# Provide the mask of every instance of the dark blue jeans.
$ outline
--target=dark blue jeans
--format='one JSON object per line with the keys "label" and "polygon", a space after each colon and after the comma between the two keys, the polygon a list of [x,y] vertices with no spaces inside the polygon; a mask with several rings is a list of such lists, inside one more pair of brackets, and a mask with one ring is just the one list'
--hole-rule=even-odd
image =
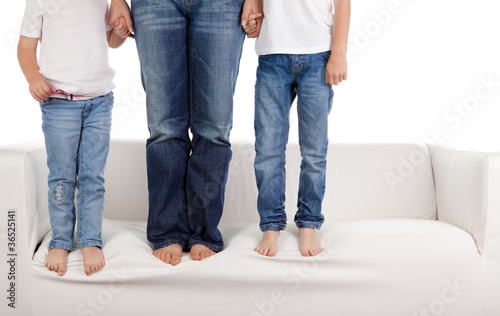
{"label": "dark blue jeans", "polygon": [[257,186],[259,191],[257,205],[260,217],[260,227],[262,231],[285,229],[287,220],[285,210],[285,152],[288,139],[290,109],[294,99],[298,97],[297,107],[299,123],[299,142],[302,159],[300,170],[299,189],[295,222],[298,228],[320,228],[324,219],[321,210],[325,189],[326,163],[328,144],[328,116],[332,106],[333,94],[332,87],[325,83],[325,68],[330,56],[330,52],[300,55],[276,54],[259,56],[255,97],[255,124],[256,146],[255,170]]}
{"label": "dark blue jeans", "polygon": [[147,232],[148,239],[157,249],[173,244],[179,244],[187,251],[193,244],[200,244],[219,252],[223,247],[222,237],[217,227],[222,214],[228,169],[232,154],[229,137],[232,126],[233,97],[245,35],[240,25],[240,13],[244,0],[132,0],[132,13],[140,62],[143,85],[146,92],[148,125],[150,134],[147,144],[147,163],[149,194],[149,214]]}

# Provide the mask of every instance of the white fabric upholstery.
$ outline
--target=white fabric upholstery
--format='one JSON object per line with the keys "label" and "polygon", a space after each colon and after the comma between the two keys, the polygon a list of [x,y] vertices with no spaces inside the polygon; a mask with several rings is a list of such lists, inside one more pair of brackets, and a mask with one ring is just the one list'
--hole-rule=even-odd
{"label": "white fabric upholstery", "polygon": [[[202,262],[192,261],[186,253],[181,264],[173,268],[153,257],[144,232],[147,215],[147,184],[145,160],[145,144],[141,142],[113,142],[106,172],[106,200],[103,233],[106,268],[91,277],[84,276],[80,251],[70,252],[67,275],[60,277],[43,267],[50,235],[47,208],[47,172],[44,149],[39,143],[0,148],[0,207],[4,215],[9,209],[16,209],[16,247],[17,257],[16,310],[8,309],[4,303],[0,307],[1,315],[248,315],[363,315],[398,316],[405,315],[500,316],[500,209],[500,155],[468,153],[432,148],[432,159],[426,146],[403,144],[369,145],[331,145],[329,151],[326,197],[322,207],[327,220],[318,235],[325,251],[316,258],[302,258],[298,251],[298,233],[292,221],[280,237],[278,255],[273,258],[261,257],[252,250],[260,239],[255,206],[256,191],[253,170],[253,144],[235,144],[226,193],[226,208],[220,228],[226,244],[222,252]],[[290,146],[287,161],[287,212],[290,220],[295,212],[299,160],[298,146]],[[1,241],[8,234],[5,216],[0,221]],[[7,262],[6,250],[0,252],[0,262]],[[435,221],[437,200],[439,220]]]}
{"label": "white fabric upholstery", "polygon": [[[389,218],[412,218],[431,219],[435,218],[435,203],[431,164],[427,146],[414,144],[382,145],[330,145],[327,167],[327,184],[323,212],[328,219]],[[106,172],[106,194],[105,217],[112,219],[147,220],[147,188],[145,143],[112,142]],[[259,221],[256,209],[257,190],[253,168],[253,162],[255,154],[253,144],[233,144],[233,154],[226,191],[226,199],[222,222]],[[297,203],[300,158],[299,146],[295,144],[287,147],[287,180],[286,207],[287,215],[292,225]]]}
{"label": "white fabric upholstery", "polygon": [[[51,315],[84,314],[94,310],[88,300],[94,298],[104,309],[103,314],[108,315],[107,311],[113,311],[113,315],[138,315],[145,311],[150,315],[164,315],[167,307],[170,315],[250,315],[254,312],[265,315],[261,310],[273,315],[299,315],[298,311],[307,311],[306,315],[411,315],[421,309],[444,311],[439,315],[468,316],[481,314],[483,281],[481,260],[471,236],[462,230],[449,224],[430,220],[390,219],[370,219],[366,220],[340,220],[326,223],[318,235],[325,251],[318,258],[302,258],[298,252],[298,232],[295,227],[287,228],[280,238],[280,248],[275,258],[262,257],[252,250],[262,234],[254,223],[225,223],[220,227],[227,245],[221,253],[202,262],[192,261],[187,253],[183,254],[182,263],[175,267],[166,265],[151,255],[152,250],[144,239],[146,223],[114,220],[105,220],[103,232],[106,268],[91,278],[84,276],[80,251],[71,252],[69,259],[69,270],[63,278],[47,272],[43,264],[50,236],[44,240],[34,259],[33,315],[41,315],[46,306],[60,304],[57,309],[52,310]],[[283,303],[270,305],[270,297],[281,292]],[[68,292],[72,293],[72,300],[59,300]],[[46,289],[50,289],[51,295],[47,296]],[[115,287],[117,293],[113,293],[111,286]]]}
{"label": "white fabric upholstery", "polygon": [[[437,197],[437,209],[439,221],[448,222],[467,231],[475,240],[478,250],[483,256],[486,279],[485,292],[488,296],[494,293],[500,293],[500,270],[498,266],[500,255],[500,155],[496,153],[488,153],[457,151],[430,145]],[[493,312],[500,313],[500,301],[491,299],[487,303],[485,309],[488,314]]]}

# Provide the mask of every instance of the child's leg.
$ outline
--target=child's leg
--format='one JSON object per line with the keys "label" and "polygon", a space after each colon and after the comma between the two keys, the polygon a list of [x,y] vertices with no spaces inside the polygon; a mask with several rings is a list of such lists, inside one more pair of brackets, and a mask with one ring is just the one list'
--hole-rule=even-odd
{"label": "child's leg", "polygon": [[81,113],[82,108],[67,100],[55,99],[50,99],[41,103],[42,116],[43,120],[42,128],[44,133],[47,156],[47,164],[49,169],[48,186],[49,184],[48,198],[49,216],[53,234],[49,247],[49,252],[46,259],[45,265],[50,271],[55,271],[62,276],[66,270],[67,253],[72,247],[75,219],[74,194],[77,168],[76,162],[82,122]]}
{"label": "child's leg", "polygon": [[113,105],[113,97],[112,93],[85,101],[85,107],[82,113],[83,121],[78,160],[79,167],[77,184],[78,190],[77,228],[75,238],[76,246],[82,249],[85,272],[88,276],[104,267],[104,257],[101,250],[102,244],[101,236],[104,198],[104,170],[109,149],[111,122],[111,113]]}
{"label": "child's leg", "polygon": [[290,55],[268,55],[259,57],[259,65],[257,71],[257,77],[255,97],[255,114],[256,156],[254,165],[257,184],[259,191],[257,205],[260,217],[260,227],[264,234],[262,242],[254,249],[262,255],[274,256],[277,249],[277,239],[279,232],[286,228],[286,214],[284,209],[285,197],[285,152],[288,139],[289,121],[289,111],[295,95],[293,83],[292,63]]}
{"label": "child's leg", "polygon": [[303,72],[298,76],[298,99],[299,139],[302,158],[298,199],[298,210],[295,217],[295,221],[300,231],[301,243],[301,254],[305,256],[318,254],[321,250],[315,238],[314,230],[320,228],[324,219],[321,210],[325,190],[326,158],[328,146],[328,115],[332,106],[333,92],[331,86],[325,83],[325,66],[328,60],[328,55],[324,53],[305,55]]}

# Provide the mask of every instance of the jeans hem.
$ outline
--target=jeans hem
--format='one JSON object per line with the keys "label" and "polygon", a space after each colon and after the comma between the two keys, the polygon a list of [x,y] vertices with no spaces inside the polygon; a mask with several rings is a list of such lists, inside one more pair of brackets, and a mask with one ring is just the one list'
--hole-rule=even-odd
{"label": "jeans hem", "polygon": [[295,222],[298,228],[313,228],[319,230],[321,227],[323,223],[324,222],[307,222],[297,221]]}
{"label": "jeans hem", "polygon": [[268,224],[264,224],[259,226],[262,232],[264,232],[269,230],[280,231],[285,230],[286,226],[286,222],[285,224],[279,224],[272,223]]}
{"label": "jeans hem", "polygon": [[185,242],[181,242],[180,240],[170,239],[168,240],[167,240],[157,244],[154,244],[154,250],[157,250],[171,245],[176,244],[180,245],[184,250],[185,246]]}
{"label": "jeans hem", "polygon": [[93,246],[96,246],[100,248],[102,248],[102,241],[87,241],[89,242],[77,243],[75,247],[79,249]]}
{"label": "jeans hem", "polygon": [[188,249],[191,249],[191,247],[197,244],[203,245],[203,246],[207,247],[216,252],[219,252],[223,250],[223,246],[219,246],[214,244],[208,243],[203,241],[191,240],[188,245]]}
{"label": "jeans hem", "polygon": [[70,251],[72,250],[72,245],[67,243],[56,242],[52,242],[52,240],[49,244],[49,249],[57,248],[58,249],[62,249]]}

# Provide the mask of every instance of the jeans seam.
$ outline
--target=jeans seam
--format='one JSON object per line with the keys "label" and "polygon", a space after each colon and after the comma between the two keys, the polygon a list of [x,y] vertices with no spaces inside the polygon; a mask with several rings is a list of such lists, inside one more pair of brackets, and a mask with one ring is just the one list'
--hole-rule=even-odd
{"label": "jeans seam", "polygon": [[[85,180],[83,176],[82,178],[83,170],[82,172],[83,167],[84,155],[84,148],[83,143],[80,135],[79,147],[79,151],[80,161],[78,169],[78,177],[77,181],[81,183],[81,192],[79,189],[80,197],[79,202],[77,208],[78,206],[78,216],[77,220],[78,224],[78,228],[77,230],[78,232],[77,237],[78,235],[77,243],[79,243],[82,238],[83,233],[82,232],[82,227],[83,227],[82,223],[83,211],[85,200]],[[82,124],[83,126],[83,121]]]}
{"label": "jeans seam", "polygon": [[[272,230],[276,230],[280,231],[285,230],[286,226],[286,223],[282,223],[282,225],[275,223],[269,223],[267,224],[259,225],[259,227],[261,230],[262,231]],[[272,229],[275,228],[277,229]]]}
{"label": "jeans seam", "polygon": [[288,130],[289,120],[290,108],[291,104],[290,99],[290,95],[289,97],[287,105],[286,103],[287,111],[287,116],[285,122],[283,133],[282,157],[281,166],[281,171],[282,173],[281,178],[282,182],[281,185],[280,204],[284,204],[283,200],[286,194],[285,189],[286,191],[286,172],[285,168],[286,162],[286,140],[289,132]]}
{"label": "jeans seam", "polygon": [[55,242],[51,241],[49,244],[49,249],[53,249],[55,248],[60,249],[64,249],[70,251],[72,249],[72,245],[71,243]]}
{"label": "jeans seam", "polygon": [[88,247],[95,246],[102,248],[102,241],[88,241],[84,242],[78,242],[76,246],[79,249]]}
{"label": "jeans seam", "polygon": [[[303,149],[303,128],[304,130],[303,122],[303,118],[302,111],[299,100],[297,100],[297,106],[299,125],[299,149],[301,153],[302,158],[301,165],[302,165],[304,159],[302,155]],[[304,192],[303,188],[304,182],[303,184],[304,180],[302,176],[302,171],[301,169],[301,173],[299,176],[300,181],[299,186],[299,194],[298,198],[300,202],[303,198]],[[298,86],[296,90],[300,90],[300,86]],[[297,91],[298,96],[299,95],[299,91]]]}
{"label": "jeans seam", "polygon": [[306,55],[301,55],[301,58],[300,67],[297,72],[301,72],[304,68],[305,64],[305,61]]}
{"label": "jeans seam", "polygon": [[319,230],[321,227],[323,223],[322,221],[320,222],[316,222],[306,221],[300,222],[299,220],[295,221],[295,222],[298,228],[314,228]]}

